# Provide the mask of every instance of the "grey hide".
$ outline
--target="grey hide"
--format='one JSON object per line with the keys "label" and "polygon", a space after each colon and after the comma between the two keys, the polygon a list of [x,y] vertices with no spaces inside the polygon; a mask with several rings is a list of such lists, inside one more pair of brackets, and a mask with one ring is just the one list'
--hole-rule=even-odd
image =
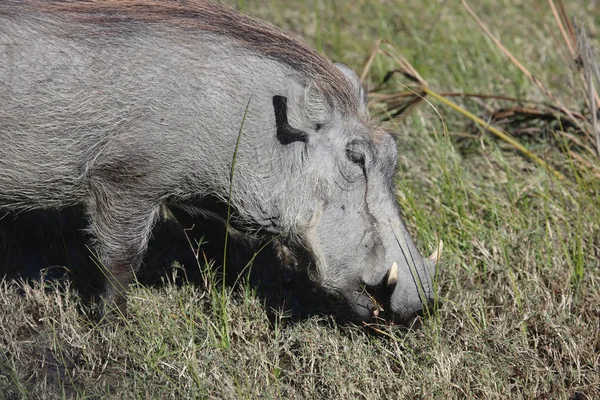
{"label": "grey hide", "polygon": [[243,232],[263,237],[275,237],[314,268],[314,281],[349,305],[358,320],[369,320],[381,313],[380,305],[392,317],[406,322],[432,301],[432,265],[420,255],[403,224],[394,195],[393,178],[397,162],[397,147],[391,136],[369,120],[363,88],[355,74],[347,67],[335,64],[274,27],[224,7],[203,1],[3,1],[0,5],[0,208],[4,213],[84,204],[97,254],[109,277],[103,298],[111,304],[125,307],[125,290],[139,266],[161,204],[222,219],[226,212],[234,150],[246,110],[232,185],[232,225]]}

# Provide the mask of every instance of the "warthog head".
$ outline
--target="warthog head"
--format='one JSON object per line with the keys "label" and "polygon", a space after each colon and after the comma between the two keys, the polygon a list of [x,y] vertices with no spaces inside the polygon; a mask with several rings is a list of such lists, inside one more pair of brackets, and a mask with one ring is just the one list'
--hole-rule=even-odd
{"label": "warthog head", "polygon": [[402,322],[408,322],[432,303],[434,264],[420,254],[401,220],[400,211],[395,197],[394,178],[397,162],[397,145],[392,136],[368,120],[365,95],[358,77],[344,65],[336,65],[355,90],[355,112],[345,112],[327,101],[317,89],[308,85],[287,88],[286,96],[277,95],[272,98],[279,145],[284,152],[281,168],[285,175],[285,189],[277,202],[283,220],[292,219],[283,224],[290,227],[289,247],[308,256],[314,268],[316,280],[329,292],[341,296],[351,308],[354,319],[365,321],[384,314]]}

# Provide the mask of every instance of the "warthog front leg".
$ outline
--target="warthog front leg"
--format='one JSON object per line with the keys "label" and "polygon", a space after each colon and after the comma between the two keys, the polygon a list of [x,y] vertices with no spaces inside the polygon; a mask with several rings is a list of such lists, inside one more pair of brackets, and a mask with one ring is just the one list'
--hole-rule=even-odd
{"label": "warthog front leg", "polygon": [[105,274],[105,289],[102,297],[104,301],[102,314],[111,314],[115,312],[126,313],[126,291],[141,263],[149,240],[152,228],[158,216],[159,210],[159,203],[143,198],[143,194],[135,193],[114,192],[107,188],[104,190],[96,190],[93,197],[86,207],[89,215],[89,230],[93,237],[95,248],[98,254],[100,266]]}

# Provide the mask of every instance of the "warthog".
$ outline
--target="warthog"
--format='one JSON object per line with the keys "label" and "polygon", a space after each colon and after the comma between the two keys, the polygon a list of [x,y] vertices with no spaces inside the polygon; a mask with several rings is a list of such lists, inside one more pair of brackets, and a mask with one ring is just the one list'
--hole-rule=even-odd
{"label": "warthog", "polygon": [[[230,203],[233,228],[262,237],[276,237],[290,252],[305,256],[319,286],[347,302],[359,320],[370,320],[384,309],[400,321],[412,318],[432,301],[432,264],[421,256],[402,223],[392,184],[397,162],[397,147],[391,135],[369,120],[365,95],[358,77],[347,67],[335,64],[277,28],[223,6],[205,1],[121,0],[80,2],[65,0],[4,0],[0,6],[0,208],[5,212],[84,205],[89,221],[89,228],[99,260],[108,275],[104,297],[109,304],[125,307],[125,291],[140,263],[162,204],[223,219]],[[235,172],[231,173],[238,138]]]}

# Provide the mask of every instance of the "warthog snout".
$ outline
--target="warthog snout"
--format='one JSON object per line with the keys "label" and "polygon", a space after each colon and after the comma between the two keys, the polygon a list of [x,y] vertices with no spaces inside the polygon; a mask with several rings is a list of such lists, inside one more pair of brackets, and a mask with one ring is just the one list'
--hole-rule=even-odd
{"label": "warthog snout", "polygon": [[[435,269],[441,256],[444,242],[440,241],[438,246],[434,252],[426,259],[422,259],[421,268],[417,265],[410,269],[410,279],[403,282],[398,279],[398,268],[397,263],[393,263],[388,276],[388,288],[393,287],[393,292],[391,298],[390,306],[392,313],[392,317],[395,321],[406,325],[410,325],[416,317],[429,315],[435,311],[435,307],[439,305],[434,296],[433,287],[433,278],[435,274]],[[393,286],[389,285],[393,282]]]}
{"label": "warthog snout", "polygon": [[[433,294],[432,279],[435,274],[435,267],[440,258],[444,243],[440,241],[439,246],[427,259],[423,259],[421,271],[417,265],[410,269],[410,274],[402,274],[401,268],[397,262],[392,262],[387,274],[381,283],[370,287],[366,286],[364,291],[356,294],[355,300],[358,308],[363,310],[363,319],[367,319],[367,314],[372,319],[385,319],[402,325],[413,326],[416,318],[431,315],[439,305]],[[422,276],[427,273],[427,277]],[[407,275],[411,279],[406,279]]]}

